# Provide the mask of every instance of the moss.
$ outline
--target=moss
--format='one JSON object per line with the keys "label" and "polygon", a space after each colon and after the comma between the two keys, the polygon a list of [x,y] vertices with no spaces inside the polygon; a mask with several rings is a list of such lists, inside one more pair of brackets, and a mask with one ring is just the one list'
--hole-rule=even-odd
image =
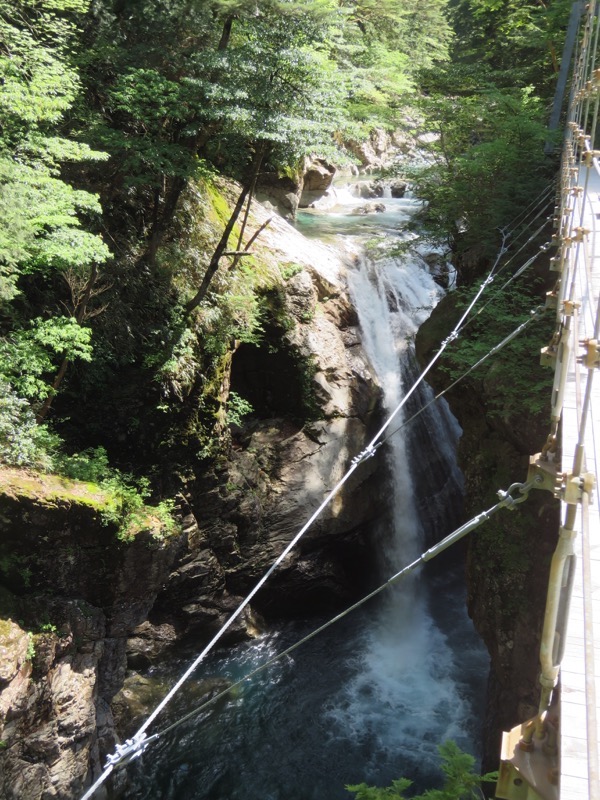
{"label": "moss", "polygon": [[[224,227],[231,216],[231,209],[228,201],[224,195],[219,189],[216,184],[210,181],[205,181],[202,186],[207,196],[209,203],[209,210],[208,217],[209,221],[216,222]],[[232,236],[239,232],[239,227],[236,224]]]}
{"label": "moss", "polygon": [[12,620],[0,619],[0,639],[7,639],[12,631],[12,624],[13,626]]}
{"label": "moss", "polygon": [[111,495],[94,483],[78,481],[54,475],[15,469],[1,469],[0,474],[0,493],[15,498],[21,497],[34,500],[39,503],[51,506],[61,503],[70,504],[77,503],[99,511],[106,507],[111,501]]}

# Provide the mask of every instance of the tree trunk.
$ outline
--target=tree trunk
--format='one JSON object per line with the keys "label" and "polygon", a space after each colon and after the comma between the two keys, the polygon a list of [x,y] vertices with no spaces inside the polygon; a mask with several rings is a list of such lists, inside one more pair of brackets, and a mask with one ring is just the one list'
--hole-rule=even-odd
{"label": "tree trunk", "polygon": [[188,303],[185,308],[188,315],[202,302],[206,295],[210,284],[219,266],[220,260],[227,248],[229,239],[234,226],[240,216],[244,203],[248,197],[248,206],[247,215],[265,150],[265,143],[261,142],[256,149],[251,178],[247,185],[243,187],[221,237],[212,256],[201,284],[196,294]]}
{"label": "tree trunk", "polygon": [[[54,398],[65,376],[71,360],[67,357],[65,357],[52,383],[51,390],[36,416],[37,425],[43,422],[50,410]],[[80,325],[83,321],[87,305],[90,299],[92,290],[96,282],[98,275],[98,267],[93,263],[89,278],[85,287],[84,293],[80,302],[74,312],[75,321]]]}
{"label": "tree trunk", "polygon": [[220,51],[226,50],[229,44],[232,28],[233,23],[236,18],[236,14],[229,14],[225,20],[223,27],[221,38],[217,49]]}
{"label": "tree trunk", "polygon": [[186,306],[186,313],[189,314],[199,305],[206,295],[210,283],[218,268],[220,260],[227,247],[228,241],[234,226],[241,212],[245,200],[251,188],[248,186],[242,189],[235,206],[226,226],[213,254],[201,284],[195,296],[190,300]]}

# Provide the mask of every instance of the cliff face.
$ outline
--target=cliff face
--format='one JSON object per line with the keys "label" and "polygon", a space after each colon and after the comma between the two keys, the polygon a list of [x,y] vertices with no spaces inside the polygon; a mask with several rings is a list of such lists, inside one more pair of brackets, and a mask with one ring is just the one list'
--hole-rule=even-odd
{"label": "cliff face", "polygon": [[[491,661],[484,732],[484,769],[497,769],[501,732],[535,715],[539,697],[539,645],[546,595],[549,564],[557,537],[559,506],[547,492],[532,491],[527,501],[512,511],[501,511],[470,537],[467,570],[469,612],[490,653]],[[497,403],[503,392],[494,379],[496,365],[492,359],[474,377],[460,384],[446,397],[463,430],[458,452],[459,462],[465,477],[465,515],[468,519],[497,502],[496,491],[526,479],[529,455],[540,451],[547,433],[545,414],[535,416]],[[458,318],[453,295],[448,295],[436,308],[417,336],[417,353],[422,364],[426,363]],[[430,374],[430,381],[438,392],[451,382],[439,369]],[[532,353],[535,358],[537,343],[532,343]]]}
{"label": "cliff face", "polygon": [[47,797],[73,798],[79,794],[90,766],[99,769],[101,753],[114,746],[115,740],[110,703],[125,676],[127,635],[145,618],[180,544],[178,536],[162,542],[149,531],[138,534],[132,542],[118,541],[114,527],[102,525],[101,514],[108,500],[95,486],[5,469],[0,475],[0,510],[3,526],[0,556],[2,583],[0,590],[1,639],[0,654],[0,795],[8,800]]}
{"label": "cliff face", "polygon": [[[271,320],[260,344],[237,343],[224,383],[224,393],[233,390],[252,402],[253,413],[243,425],[234,425],[229,453],[218,460],[208,473],[195,475],[183,489],[194,526],[164,590],[160,593],[146,623],[134,636],[143,635],[146,655],[153,657],[170,644],[163,635],[166,626],[176,632],[179,640],[217,630],[233,608],[261,576],[325,498],[349,467],[350,459],[363,448],[378,417],[380,391],[373,378],[358,339],[357,319],[346,294],[342,265],[330,250],[311,244],[278,219],[267,243],[272,254],[282,245],[278,228],[285,233],[286,252],[293,252],[299,271],[286,282],[285,291],[278,296],[277,320],[285,319],[285,328]],[[378,514],[377,462],[364,463],[253,602],[254,609],[267,617],[310,613],[314,609],[336,608],[357,591],[355,565],[368,556],[369,533]],[[137,642],[132,641],[132,664],[144,664],[143,654],[133,652]],[[312,419],[302,422],[299,416],[309,402]]]}
{"label": "cliff face", "polygon": [[[183,532],[163,540],[150,530],[138,533],[132,541],[119,541],[114,527],[103,525],[102,512],[107,500],[96,486],[12,470],[0,472],[0,494],[3,535],[0,545],[0,795],[8,799],[73,798],[101,772],[105,754],[114,750],[116,735],[113,707],[118,711],[120,723],[127,724],[122,687],[128,668],[142,668],[193,637],[195,647],[214,633],[346,471],[351,458],[363,448],[378,418],[380,393],[359,344],[356,318],[347,296],[342,265],[332,251],[309,243],[279,219],[269,229],[265,245],[274,258],[294,259],[294,273],[269,301],[274,312],[265,322],[265,334],[260,343],[237,343],[225,361],[220,392],[225,400],[231,387],[253,402],[254,412],[243,426],[233,425],[230,448],[213,461],[211,468],[188,473],[179,495]],[[255,601],[254,608],[230,631],[230,637],[249,636],[263,616],[306,614],[313,608],[334,608],[358,591],[354,565],[368,557],[369,532],[378,513],[377,462],[373,459],[362,466]]]}

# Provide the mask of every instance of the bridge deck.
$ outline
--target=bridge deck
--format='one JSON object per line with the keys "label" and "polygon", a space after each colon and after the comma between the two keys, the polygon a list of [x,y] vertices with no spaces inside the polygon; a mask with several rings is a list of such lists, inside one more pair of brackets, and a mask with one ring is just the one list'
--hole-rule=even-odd
{"label": "bridge deck", "polygon": [[[595,498],[589,509],[587,526],[581,507],[578,513],[575,544],[577,559],[574,587],[569,616],[565,653],[561,670],[560,713],[560,751],[561,757],[560,800],[600,800],[600,790],[598,770],[598,743],[600,739],[600,572],[600,517],[598,509],[598,497],[600,462],[600,374],[595,370],[591,408],[586,427],[584,471],[593,473],[596,477]],[[594,169],[590,169],[587,197],[583,214],[583,227],[591,231],[585,244],[579,249],[574,295],[582,304],[575,321],[575,340],[593,337],[600,287],[600,179]],[[580,423],[581,407],[589,370],[577,363],[576,357],[583,350],[574,342],[563,412],[562,435],[562,470],[571,469]],[[577,183],[584,186],[586,169],[582,169]]]}

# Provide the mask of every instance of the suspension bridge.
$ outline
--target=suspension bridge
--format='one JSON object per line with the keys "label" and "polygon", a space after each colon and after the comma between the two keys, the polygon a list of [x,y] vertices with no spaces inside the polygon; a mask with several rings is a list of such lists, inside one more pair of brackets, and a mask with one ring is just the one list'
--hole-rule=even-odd
{"label": "suspension bridge", "polygon": [[593,376],[600,365],[598,345],[600,323],[600,150],[596,150],[598,113],[600,101],[600,70],[598,66],[598,2],[593,2],[581,10],[582,29],[575,60],[554,222],[556,252],[550,267],[557,272],[557,285],[548,296],[547,305],[556,308],[556,331],[550,346],[542,352],[543,363],[555,365],[551,431],[543,452],[532,458],[530,476],[561,499],[561,527],[551,567],[540,655],[541,700],[537,716],[504,735],[496,796],[508,800],[600,800],[599,752],[600,682],[600,518],[593,497],[600,466],[600,386]]}
{"label": "suspension bridge", "polygon": [[[600,800],[599,752],[600,650],[600,626],[600,517],[593,496],[600,466],[600,384],[593,377],[600,364],[600,149],[595,149],[600,98],[600,74],[598,45],[600,0],[594,0],[586,7],[574,2],[571,27],[573,42],[580,27],[574,64],[560,176],[555,209],[553,242],[557,253],[549,260],[557,278],[555,288],[547,294],[546,307],[556,312],[556,329],[551,342],[541,353],[542,363],[554,368],[550,434],[541,452],[532,456],[527,479],[499,492],[499,502],[468,522],[414,560],[365,597],[210,700],[151,736],[145,732],[219,639],[363,461],[375,455],[385,441],[413,418],[391,430],[397,414],[446,348],[471,321],[470,315],[486,288],[505,268],[498,265],[505,251],[505,239],[496,262],[451,334],[367,447],[351,461],[350,468],[222,628],[179,679],[133,737],[118,747],[81,800],[91,799],[113,771],[141,755],[152,742],[168,734],[202,710],[329,627],[398,580],[458,541],[500,510],[524,502],[532,489],[548,490],[561,500],[561,525],[551,567],[540,651],[541,695],[538,714],[504,735],[496,797],[506,800]],[[525,329],[527,320],[461,376],[460,381]],[[537,256],[533,257],[511,275],[501,290],[523,273]],[[528,240],[532,241],[546,226],[544,221]],[[547,200],[544,196],[539,204],[544,210]]]}

